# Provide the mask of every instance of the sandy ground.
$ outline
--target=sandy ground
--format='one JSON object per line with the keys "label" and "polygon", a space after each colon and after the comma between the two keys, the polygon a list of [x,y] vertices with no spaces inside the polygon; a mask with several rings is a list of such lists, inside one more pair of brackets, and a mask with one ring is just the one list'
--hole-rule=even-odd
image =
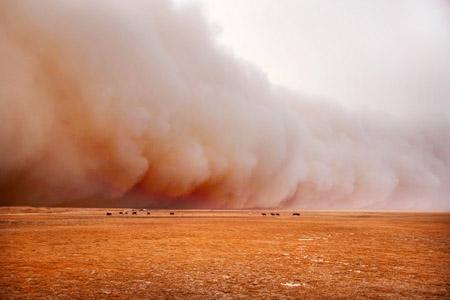
{"label": "sandy ground", "polygon": [[105,216],[107,209],[0,208],[0,299],[27,298],[57,298],[76,299],[99,298],[167,299],[267,298],[271,299],[294,298],[445,298],[450,299],[450,214],[406,213],[305,212],[298,218],[288,211],[280,211],[280,216],[262,216],[260,211],[176,211],[172,217],[168,211],[153,211],[149,217],[144,211],[134,215],[118,215],[118,209],[110,210],[113,216]]}

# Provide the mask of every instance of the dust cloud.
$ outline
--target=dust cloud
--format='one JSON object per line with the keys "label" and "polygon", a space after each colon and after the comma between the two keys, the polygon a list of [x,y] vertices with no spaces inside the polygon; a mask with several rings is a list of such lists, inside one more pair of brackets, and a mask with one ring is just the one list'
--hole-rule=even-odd
{"label": "dust cloud", "polygon": [[208,207],[223,208],[290,207],[341,209],[450,209],[450,121],[447,114],[435,115],[420,113],[399,117],[382,112],[352,111],[331,102],[297,94],[285,88],[272,85],[261,71],[220,47],[215,41],[215,34],[196,6],[175,6],[167,1],[24,1],[2,0],[0,4],[0,185],[0,204],[69,205],[95,206],[128,204],[159,207]]}

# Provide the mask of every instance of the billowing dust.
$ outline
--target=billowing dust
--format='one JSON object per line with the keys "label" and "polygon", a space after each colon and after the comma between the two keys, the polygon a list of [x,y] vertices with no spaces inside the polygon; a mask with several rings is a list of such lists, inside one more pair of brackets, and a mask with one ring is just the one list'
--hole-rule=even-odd
{"label": "billowing dust", "polygon": [[[384,112],[350,110],[336,103],[309,96],[272,84],[261,70],[238,58],[218,44],[214,31],[196,6],[176,6],[170,1],[109,1],[95,0],[78,2],[63,0],[18,1],[2,0],[0,4],[0,183],[0,205],[13,205],[99,207],[120,201],[124,207],[141,200],[143,206],[205,208],[301,207],[319,209],[391,209],[436,210],[450,209],[450,120],[446,114],[432,115],[422,112],[400,116]],[[429,106],[448,100],[431,98]]]}

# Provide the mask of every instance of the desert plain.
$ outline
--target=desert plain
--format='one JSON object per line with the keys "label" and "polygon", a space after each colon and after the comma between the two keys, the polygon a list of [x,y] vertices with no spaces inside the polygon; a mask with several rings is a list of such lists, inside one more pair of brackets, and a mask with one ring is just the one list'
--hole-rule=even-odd
{"label": "desert plain", "polygon": [[[97,298],[160,299],[285,299],[303,298],[330,299],[357,298],[388,299],[450,299],[450,213],[359,212],[325,212],[301,211],[301,216],[292,216],[293,211],[279,209],[280,216],[271,216],[269,210],[151,210],[150,215],[140,209],[135,216],[128,209],[35,208],[29,207],[2,207],[0,211],[0,299],[82,299]],[[119,211],[129,213],[120,216]]]}

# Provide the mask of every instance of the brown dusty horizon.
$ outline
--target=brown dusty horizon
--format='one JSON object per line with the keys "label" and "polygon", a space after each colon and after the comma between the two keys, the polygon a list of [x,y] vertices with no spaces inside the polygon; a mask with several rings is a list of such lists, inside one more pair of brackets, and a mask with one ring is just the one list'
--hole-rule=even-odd
{"label": "brown dusty horizon", "polygon": [[63,211],[69,209],[81,210],[86,209],[105,209],[105,213],[109,209],[115,210],[120,209],[127,210],[143,210],[143,209],[155,211],[166,211],[170,210],[179,211],[224,211],[222,212],[231,211],[246,211],[261,212],[268,211],[293,212],[316,213],[331,213],[335,212],[375,213],[433,213],[439,214],[440,213],[445,214],[450,213],[450,210],[436,210],[392,209],[317,209],[309,208],[305,209],[300,207],[296,208],[281,208],[273,207],[263,208],[259,207],[247,208],[225,208],[207,207],[199,208],[193,207],[189,208],[181,207],[163,207],[141,206],[44,206],[22,205],[4,205],[0,204],[0,209],[30,209],[57,210],[59,209]]}

